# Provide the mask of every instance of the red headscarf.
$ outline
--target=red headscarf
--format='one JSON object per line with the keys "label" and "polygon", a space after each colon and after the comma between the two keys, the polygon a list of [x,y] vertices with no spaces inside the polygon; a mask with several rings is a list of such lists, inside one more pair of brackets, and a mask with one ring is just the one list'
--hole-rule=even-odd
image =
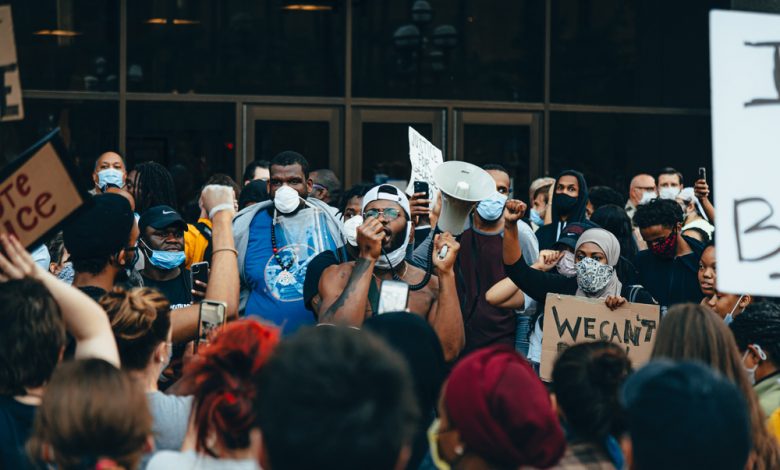
{"label": "red headscarf", "polygon": [[547,391],[526,360],[508,346],[497,346],[479,350],[465,357],[453,370],[446,385],[444,401],[449,420],[458,431],[467,447],[490,462],[513,467],[524,466],[547,468],[556,464],[564,453],[566,444],[558,419],[553,411]]}

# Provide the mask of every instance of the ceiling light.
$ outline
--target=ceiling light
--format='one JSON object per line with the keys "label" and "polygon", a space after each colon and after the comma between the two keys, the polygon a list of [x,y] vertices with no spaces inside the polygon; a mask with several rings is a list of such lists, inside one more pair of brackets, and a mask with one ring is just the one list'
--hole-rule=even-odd
{"label": "ceiling light", "polygon": [[290,4],[282,7],[283,10],[292,11],[329,11],[333,10],[333,5],[311,4]]}
{"label": "ceiling light", "polygon": [[39,36],[46,36],[67,37],[71,37],[80,36],[82,33],[76,31],[55,29],[56,30],[42,30],[34,32],[33,34]]}

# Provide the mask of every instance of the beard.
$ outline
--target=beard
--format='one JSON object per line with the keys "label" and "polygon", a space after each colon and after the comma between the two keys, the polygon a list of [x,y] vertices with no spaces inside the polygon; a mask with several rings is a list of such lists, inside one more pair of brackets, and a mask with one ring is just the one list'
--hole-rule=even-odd
{"label": "beard", "polygon": [[389,238],[389,243],[385,244],[388,246],[383,245],[383,249],[388,253],[390,253],[402,247],[406,239],[406,224],[404,224],[404,228],[398,233],[393,233],[387,226],[384,231]]}

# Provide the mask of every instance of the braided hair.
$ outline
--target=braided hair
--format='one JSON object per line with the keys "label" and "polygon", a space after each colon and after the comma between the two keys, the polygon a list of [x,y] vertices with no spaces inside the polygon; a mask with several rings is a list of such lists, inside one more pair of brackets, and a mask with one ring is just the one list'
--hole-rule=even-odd
{"label": "braided hair", "polygon": [[762,300],[749,304],[744,312],[734,317],[730,327],[740,351],[745,351],[749,344],[758,344],[767,355],[770,361],[776,365],[780,364],[780,302],[773,300]]}
{"label": "braided hair", "polygon": [[141,214],[151,207],[159,205],[167,205],[174,208],[178,208],[174,181],[169,171],[163,166],[155,162],[144,162],[135,167],[136,174],[132,183],[134,190],[134,194],[136,205],[136,211]]}

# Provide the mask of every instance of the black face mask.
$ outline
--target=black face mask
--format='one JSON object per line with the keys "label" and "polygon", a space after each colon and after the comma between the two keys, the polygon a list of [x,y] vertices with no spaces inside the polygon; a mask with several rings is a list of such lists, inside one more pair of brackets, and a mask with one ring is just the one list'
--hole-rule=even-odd
{"label": "black face mask", "polygon": [[577,204],[579,198],[572,197],[566,194],[560,193],[555,193],[553,200],[553,204],[559,214],[569,214],[572,210]]}

